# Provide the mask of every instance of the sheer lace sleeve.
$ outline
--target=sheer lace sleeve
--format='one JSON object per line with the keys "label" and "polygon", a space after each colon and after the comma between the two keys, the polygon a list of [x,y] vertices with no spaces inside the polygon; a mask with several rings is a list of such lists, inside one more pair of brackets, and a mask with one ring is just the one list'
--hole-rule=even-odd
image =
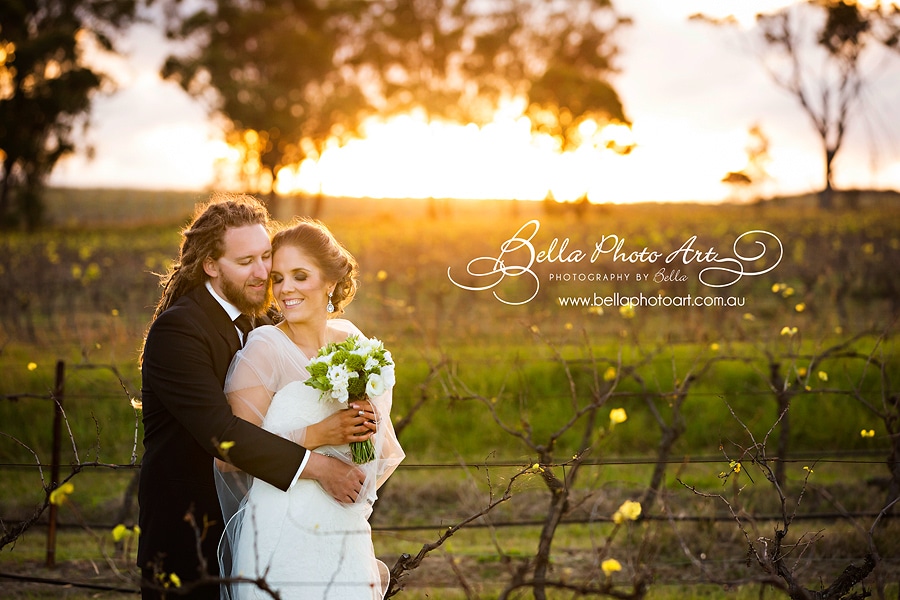
{"label": "sheer lace sleeve", "polygon": [[405,457],[405,454],[396,435],[390,415],[392,403],[392,390],[388,390],[383,394],[371,400],[376,412],[377,432],[375,438],[376,465],[375,470],[375,488],[379,489],[390,476]]}
{"label": "sheer lace sleeve", "polygon": [[256,425],[260,426],[262,423],[272,398],[276,390],[272,389],[264,374],[258,372],[253,363],[245,357],[238,356],[233,364],[233,368],[226,383],[226,395],[233,412],[237,416]]}
{"label": "sheer lace sleeve", "polygon": [[244,348],[236,354],[226,376],[225,391],[234,414],[258,425],[262,423],[272,397],[279,388],[279,368],[274,333],[265,331],[266,327],[253,331]]}
{"label": "sheer lace sleeve", "polygon": [[[252,331],[244,348],[235,355],[226,377],[225,388],[226,395],[235,415],[257,425],[262,425],[273,396],[279,390],[292,381],[304,380],[309,376],[305,366],[309,363],[297,350],[284,333],[273,326],[263,326]],[[305,439],[305,428],[281,435],[302,446]]]}

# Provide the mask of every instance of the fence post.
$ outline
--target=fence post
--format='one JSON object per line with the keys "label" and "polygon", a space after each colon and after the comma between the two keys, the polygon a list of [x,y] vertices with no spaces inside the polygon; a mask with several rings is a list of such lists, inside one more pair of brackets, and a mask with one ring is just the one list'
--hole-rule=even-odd
{"label": "fence post", "polygon": [[[56,376],[54,392],[52,396],[54,403],[54,412],[52,436],[52,448],[50,486],[51,491],[59,486],[60,472],[61,435],[62,425],[65,364],[61,359],[56,362]],[[46,567],[51,568],[55,567],[57,512],[59,506],[51,503],[49,507],[46,561]]]}

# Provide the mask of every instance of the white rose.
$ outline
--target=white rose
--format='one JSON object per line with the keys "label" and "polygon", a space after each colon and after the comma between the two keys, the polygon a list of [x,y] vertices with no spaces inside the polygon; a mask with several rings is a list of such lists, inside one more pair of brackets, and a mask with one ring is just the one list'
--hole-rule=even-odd
{"label": "white rose", "polygon": [[385,384],[381,376],[377,374],[371,374],[367,380],[366,391],[366,395],[371,398],[379,396],[385,392]]}

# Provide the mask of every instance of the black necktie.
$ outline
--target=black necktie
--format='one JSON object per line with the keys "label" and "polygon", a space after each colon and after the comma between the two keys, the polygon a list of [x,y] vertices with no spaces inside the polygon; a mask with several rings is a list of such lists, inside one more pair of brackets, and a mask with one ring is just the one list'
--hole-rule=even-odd
{"label": "black necktie", "polygon": [[234,322],[237,327],[242,333],[241,338],[241,342],[242,346],[246,343],[247,337],[252,328],[252,324],[250,318],[242,313],[240,316],[236,318]]}

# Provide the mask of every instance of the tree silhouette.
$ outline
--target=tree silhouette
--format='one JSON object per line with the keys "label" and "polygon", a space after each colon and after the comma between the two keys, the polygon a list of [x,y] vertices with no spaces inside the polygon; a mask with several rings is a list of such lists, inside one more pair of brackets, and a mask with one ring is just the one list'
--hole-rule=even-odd
{"label": "tree silhouette", "polygon": [[[848,128],[852,121],[862,113],[859,103],[867,86],[883,63],[875,60],[878,47],[900,50],[900,8],[896,4],[867,6],[852,0],[807,0],[776,11],[757,15],[757,27],[751,32],[760,47],[760,58],[771,79],[795,98],[812,123],[821,141],[824,158],[824,186],[819,195],[820,208],[833,207],[834,160],[841,148]],[[717,19],[695,14],[692,18],[720,24],[735,24],[734,18]]]}
{"label": "tree silhouette", "polygon": [[280,169],[320,155],[327,144],[358,135],[366,118],[421,110],[429,117],[464,123],[487,123],[503,99],[523,99],[535,128],[556,135],[562,149],[578,144],[578,126],[586,119],[627,122],[622,104],[608,77],[616,71],[613,62],[619,51],[613,40],[617,28],[628,21],[616,14],[609,0],[573,0],[563,3],[529,0],[489,3],[472,0],[346,0],[249,3],[236,0],[219,0],[190,15],[173,16],[167,27],[171,38],[192,41],[197,51],[168,58],[162,74],[177,81],[192,95],[207,99],[211,114],[223,120],[230,143],[243,149],[246,185],[254,192],[268,193]]}
{"label": "tree silhouette", "polygon": [[108,51],[114,51],[113,35],[134,20],[138,1],[102,2],[83,0],[41,0],[34,2],[0,1],[0,162],[0,227],[11,227],[23,221],[29,230],[38,227],[42,217],[42,192],[47,177],[59,159],[75,150],[74,133],[80,126],[86,125],[92,97],[107,82],[103,74],[83,62],[85,46],[94,45]]}

